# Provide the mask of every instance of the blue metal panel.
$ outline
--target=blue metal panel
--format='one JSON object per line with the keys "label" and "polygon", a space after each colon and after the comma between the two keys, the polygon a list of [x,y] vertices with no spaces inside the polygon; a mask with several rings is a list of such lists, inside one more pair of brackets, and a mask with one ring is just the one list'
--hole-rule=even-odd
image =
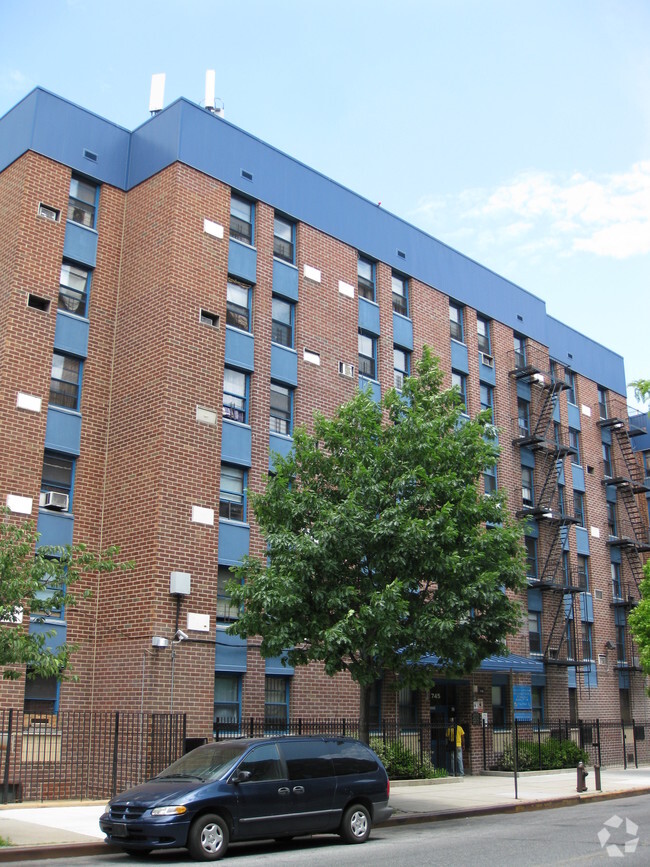
{"label": "blue metal panel", "polygon": [[543,610],[542,597],[542,591],[538,588],[529,588],[527,592],[527,606],[529,611],[541,612]]}
{"label": "blue metal panel", "polygon": [[526,521],[525,530],[524,529],[525,535],[535,538],[539,538],[539,527],[538,522],[534,519],[530,518]]}
{"label": "blue metal panel", "polygon": [[248,525],[231,522],[220,519],[219,524],[218,559],[220,565],[234,565],[240,563],[242,558],[249,553],[250,528]]}
{"label": "blue metal panel", "polygon": [[286,385],[297,386],[297,354],[295,350],[276,344],[271,344],[271,378]]}
{"label": "blue metal panel", "polygon": [[579,594],[579,598],[581,617],[581,621],[593,623],[594,621],[593,606],[593,599],[591,593],[584,592]]}
{"label": "blue metal panel", "polygon": [[491,367],[486,366],[483,362],[479,360],[479,377],[481,382],[488,384],[494,387],[496,384],[495,368],[493,364]]}
{"label": "blue metal panel", "polygon": [[580,410],[578,406],[570,403],[568,403],[568,424],[570,428],[577,430],[581,430]]}
{"label": "blue metal panel", "polygon": [[377,336],[380,335],[380,325],[379,306],[374,302],[372,302],[360,296],[358,300],[359,313],[358,322],[359,328],[369,333]]}
{"label": "blue metal panel", "polygon": [[555,423],[556,422],[560,423],[561,419],[560,412],[560,404],[558,400],[554,400],[552,419]]}
{"label": "blue metal panel", "polygon": [[534,453],[530,449],[526,448],[520,448],[520,461],[522,466],[533,468],[535,467],[535,460]]}
{"label": "blue metal panel", "polygon": [[45,440],[45,448],[56,451],[78,456],[80,452],[81,413],[53,406],[48,406]]}
{"label": "blue metal panel", "polygon": [[577,688],[576,668],[572,667],[568,667],[568,688]]}
{"label": "blue metal panel", "polygon": [[298,267],[274,258],[273,263],[273,293],[293,302],[298,302],[299,280]]}
{"label": "blue metal panel", "polygon": [[625,396],[627,392],[623,358],[619,355],[555,319],[547,315],[547,329],[549,353],[551,357],[569,365],[574,370],[599,384]]}
{"label": "blue metal panel", "polygon": [[254,371],[254,339],[252,334],[241,330],[226,326],[225,351],[225,361],[226,365],[230,365],[243,370],[250,371]]}
{"label": "blue metal panel", "polygon": [[522,380],[518,380],[516,387],[516,393],[518,398],[522,398],[529,401],[531,400],[531,388],[530,383],[526,382]]}
{"label": "blue metal panel", "polygon": [[573,600],[571,595],[567,594],[564,597],[564,616],[570,620],[573,620]]}
{"label": "blue metal panel", "polygon": [[378,403],[381,399],[381,387],[378,381],[371,380],[363,376],[359,376],[359,388],[362,390],[370,389],[371,396],[374,401]]}
{"label": "blue metal panel", "polygon": [[614,615],[615,625],[620,626],[626,626],[626,613],[624,609],[618,606],[614,608]]}
{"label": "blue metal panel", "polygon": [[83,358],[87,357],[88,351],[89,319],[83,318],[71,315],[59,310],[56,317],[54,344],[56,350]]}
{"label": "blue metal panel", "polygon": [[70,513],[62,512],[58,512],[51,510],[39,509],[37,524],[37,530],[40,536],[37,546],[63,546],[72,544],[74,524],[74,516]]}
{"label": "blue metal panel", "polygon": [[272,675],[289,676],[294,674],[294,668],[287,664],[283,664],[283,660],[287,660],[287,654],[283,653],[282,655],[275,657],[270,657],[266,659],[265,666],[265,675]]}
{"label": "blue metal panel", "polygon": [[94,268],[96,264],[98,235],[97,231],[79,224],[71,221],[67,221],[66,226],[63,252],[64,258],[69,259],[88,266]]}
{"label": "blue metal panel", "polygon": [[564,461],[556,461],[557,480],[559,485],[566,485],[565,478]]}
{"label": "blue metal panel", "polygon": [[619,689],[630,689],[630,680],[629,671],[620,670],[619,673]]}
{"label": "blue metal panel", "polygon": [[543,687],[546,686],[546,674],[536,674],[532,673],[531,676],[531,686],[539,686]]}
{"label": "blue metal panel", "polygon": [[291,451],[293,445],[293,441],[292,437],[284,436],[273,433],[270,433],[269,454],[269,470],[274,470],[274,453],[278,453],[283,457],[287,457]]}
{"label": "blue metal panel", "polygon": [[583,527],[575,527],[576,539],[576,549],[578,554],[588,556],[590,555],[589,536],[587,529]]}
{"label": "blue metal panel", "polygon": [[572,464],[571,468],[572,472],[572,481],[574,490],[585,492],[585,479],[584,470],[582,465]]}
{"label": "blue metal panel", "polygon": [[222,441],[221,458],[223,462],[231,463],[251,467],[252,441],[251,426],[238,423],[224,418],[222,426]]}
{"label": "blue metal panel", "polygon": [[249,283],[253,284],[257,282],[257,250],[230,237],[229,244],[228,273]]}
{"label": "blue metal panel", "polygon": [[615,563],[622,564],[622,553],[620,548],[616,547],[610,547],[610,562]]}
{"label": "blue metal panel", "polygon": [[413,339],[413,327],[412,320],[394,312],[393,315],[393,340],[395,344],[412,352],[414,346]]}
{"label": "blue metal panel", "polygon": [[[39,634],[45,636],[45,641],[44,645],[47,650],[56,651],[60,646],[66,642],[67,632],[67,627],[65,622],[48,620],[44,622],[36,622],[30,619],[29,630],[30,634]],[[53,632],[53,635],[48,635],[49,632]]]}
{"label": "blue metal panel", "polygon": [[562,526],[560,529],[560,537],[562,545],[562,550],[568,552],[570,549],[569,530],[568,526]]}
{"label": "blue metal panel", "polygon": [[215,667],[215,671],[224,672],[236,672],[241,673],[247,671],[247,641],[237,636],[227,634],[222,627],[217,627],[216,632]]}
{"label": "blue metal panel", "polygon": [[452,369],[465,374],[469,374],[467,345],[451,339],[451,365]]}
{"label": "blue metal panel", "polygon": [[0,119],[0,171],[2,171],[30,148],[31,137],[38,100],[38,91],[33,91]]}
{"label": "blue metal panel", "polygon": [[591,688],[595,688],[598,686],[597,669],[595,663],[589,663],[584,670],[584,683],[586,687]]}
{"label": "blue metal panel", "polygon": [[607,428],[601,428],[601,441],[610,445],[612,444],[612,434],[611,429]]}

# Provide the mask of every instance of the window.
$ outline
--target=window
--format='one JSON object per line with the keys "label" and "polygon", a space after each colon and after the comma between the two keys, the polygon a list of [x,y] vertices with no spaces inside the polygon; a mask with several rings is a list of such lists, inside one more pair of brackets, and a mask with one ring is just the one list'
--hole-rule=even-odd
{"label": "window", "polygon": [[239,766],[239,770],[247,772],[250,776],[248,780],[255,783],[275,781],[285,779],[285,774],[278,750],[277,744],[261,744],[250,751]]}
{"label": "window", "polygon": [[245,483],[245,472],[242,468],[221,464],[219,516],[234,521],[245,521],[245,499],[244,495]]}
{"label": "window", "polygon": [[68,214],[67,219],[71,221],[90,228],[94,228],[95,224],[96,208],[97,186],[74,176],[71,179],[69,197]]}
{"label": "window", "polygon": [[490,410],[492,419],[494,419],[493,405],[494,403],[494,389],[490,386],[480,382],[480,399],[481,411]]}
{"label": "window", "polygon": [[293,332],[294,304],[274,296],[272,299],[272,342],[286,347],[293,348]]}
{"label": "window", "polygon": [[608,408],[607,391],[605,388],[598,386],[598,397],[599,415],[600,419],[608,419]]}
{"label": "window", "polygon": [[526,346],[525,337],[514,333],[514,362],[515,369],[522,369],[526,367]]}
{"label": "window", "polygon": [[602,445],[603,462],[603,466],[604,476],[607,478],[611,478],[613,475],[613,470],[611,450],[611,446],[607,443],[603,442]]}
{"label": "window", "polygon": [[25,678],[24,707],[24,713],[36,713],[42,715],[51,715],[56,712],[58,693],[58,682],[55,677],[43,678],[45,677]]}
{"label": "window", "polygon": [[562,551],[562,570],[564,585],[567,587],[569,587],[571,583],[571,579],[569,562],[569,556],[567,551]]}
{"label": "window", "polygon": [[490,339],[490,324],[488,320],[478,315],[477,320],[477,324],[478,346],[479,350],[485,354],[490,355],[491,342]]}
{"label": "window", "polygon": [[492,683],[492,704],[493,726],[496,729],[507,727],[508,717],[508,687],[505,685]]}
{"label": "window", "polygon": [[558,497],[558,509],[561,516],[565,516],[566,514],[565,486],[559,484],[557,485]]}
{"label": "window", "polygon": [[529,649],[531,654],[542,654],[541,633],[541,613],[537,611],[528,611],[528,618],[529,642]]}
{"label": "window", "polygon": [[251,288],[247,286],[229,281],[227,284],[227,301],[226,324],[245,331],[250,331],[250,304]]}
{"label": "window", "polygon": [[376,338],[359,331],[358,338],[358,360],[359,374],[371,379],[376,379]]}
{"label": "window", "polygon": [[359,255],[358,262],[358,292],[359,296],[371,301],[375,301],[375,264],[369,260]]}
{"label": "window", "polygon": [[525,438],[529,435],[530,427],[530,403],[524,398],[519,397],[517,400],[518,416],[518,431],[519,437]]}
{"label": "window", "polygon": [[465,412],[467,407],[466,384],[466,376],[453,370],[451,375],[452,383],[452,387],[458,387]]}
{"label": "window", "polygon": [[265,730],[277,732],[286,731],[288,727],[290,691],[290,679],[287,677],[267,675],[265,679]]}
{"label": "window", "polygon": [[589,622],[582,622],[582,656],[583,660],[593,660],[593,635],[592,624]]}
{"label": "window", "polygon": [[58,303],[58,308],[66,312],[79,316],[85,316],[87,307],[87,295],[89,283],[89,271],[71,263],[63,262],[61,267]]}
{"label": "window", "polygon": [[533,579],[537,579],[538,574],[537,569],[537,551],[536,538],[529,536],[525,536],[524,539],[526,551],[526,572],[527,578]]}
{"label": "window", "polygon": [[246,424],[247,416],[248,375],[234,369],[226,367],[224,371],[223,400],[223,417]]}
{"label": "window", "polygon": [[400,275],[392,274],[392,303],[394,311],[404,316],[408,316],[408,280]]}
{"label": "window", "polygon": [[581,464],[580,441],[580,436],[579,431],[569,427],[569,446],[575,452],[572,462],[576,464]]}
{"label": "window", "polygon": [[74,410],[78,409],[79,401],[81,362],[77,359],[54,352],[52,359],[49,404]]}
{"label": "window", "polygon": [[295,225],[287,219],[276,215],[274,219],[274,256],[278,258],[293,264],[294,260],[294,239]]}
{"label": "window", "polygon": [[567,660],[575,660],[575,655],[573,623],[572,618],[565,621],[566,656]]}
{"label": "window", "polygon": [[617,537],[618,533],[617,514],[616,503],[612,502],[607,502],[607,508],[608,530],[610,537]]}
{"label": "window", "polygon": [[616,640],[617,662],[622,663],[626,663],[626,635],[625,626],[621,624],[622,625],[616,625]]}
{"label": "window", "polygon": [[217,621],[223,622],[226,621],[230,622],[239,619],[239,610],[237,606],[231,604],[231,598],[226,590],[226,586],[230,581],[236,578],[227,566],[218,566],[218,573],[217,600],[217,611],[216,615]]}
{"label": "window", "polygon": [[460,342],[463,342],[463,311],[462,307],[450,301],[449,307],[450,329],[450,334],[451,338]]}
{"label": "window", "polygon": [[252,246],[253,240],[253,222],[254,208],[251,202],[232,196],[230,210],[230,237],[248,244]]}
{"label": "window", "polygon": [[573,404],[577,403],[576,395],[575,382],[575,376],[573,372],[569,369],[565,369],[565,383],[567,386],[567,398],[569,403]]}
{"label": "window", "polygon": [[578,585],[580,589],[586,592],[589,592],[589,561],[587,556],[579,554],[577,555],[578,571]]}
{"label": "window", "polygon": [[531,508],[534,504],[533,481],[533,470],[529,467],[522,465],[521,469],[522,475],[522,503],[525,508]]}
{"label": "window", "polygon": [[41,488],[41,492],[57,492],[70,495],[72,490],[74,470],[74,459],[52,452],[45,451],[44,457]]}
{"label": "window", "polygon": [[292,427],[292,391],[288,388],[271,382],[270,403],[270,432],[288,436],[291,435]]}
{"label": "window", "polygon": [[497,466],[495,465],[484,470],[484,487],[486,495],[491,495],[495,493],[497,489]]}
{"label": "window", "polygon": [[542,725],[544,721],[544,687],[532,685],[531,689],[532,697],[532,722],[538,725]]}
{"label": "window", "polygon": [[394,346],[394,385],[396,389],[400,390],[403,388],[404,378],[409,375],[410,367],[410,353],[398,347]]}
{"label": "window", "polygon": [[621,581],[621,575],[620,564],[612,562],[611,565],[612,593],[614,599],[622,599],[623,597]]}
{"label": "window", "polygon": [[[240,733],[241,715],[241,679],[240,675],[215,674],[214,687],[214,730],[215,736],[221,733],[232,733],[236,734]],[[217,632],[217,642],[219,634]]]}
{"label": "window", "polygon": [[585,500],[583,491],[574,490],[573,494],[574,502],[574,515],[580,526],[586,526],[585,517]]}
{"label": "window", "polygon": [[418,721],[418,692],[408,687],[402,687],[399,691],[399,722],[402,727],[413,727],[417,725]]}

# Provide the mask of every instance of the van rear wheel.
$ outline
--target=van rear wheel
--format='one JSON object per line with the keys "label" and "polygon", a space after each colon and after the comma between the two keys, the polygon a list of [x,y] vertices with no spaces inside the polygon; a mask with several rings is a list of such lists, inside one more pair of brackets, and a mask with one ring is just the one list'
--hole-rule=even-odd
{"label": "van rear wheel", "polygon": [[222,817],[215,814],[206,814],[195,820],[190,829],[188,837],[188,850],[194,859],[202,861],[215,861],[220,859],[225,855],[229,842],[229,830],[227,824]]}
{"label": "van rear wheel", "polygon": [[366,807],[360,804],[354,804],[347,808],[343,816],[339,832],[343,840],[348,843],[362,843],[366,841],[370,835],[372,825],[369,811]]}

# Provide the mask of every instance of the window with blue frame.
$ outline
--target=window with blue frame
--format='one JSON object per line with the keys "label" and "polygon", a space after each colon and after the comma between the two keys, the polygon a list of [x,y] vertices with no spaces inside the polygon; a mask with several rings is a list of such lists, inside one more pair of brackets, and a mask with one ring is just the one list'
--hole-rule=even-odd
{"label": "window with blue frame", "polygon": [[253,240],[254,206],[250,201],[231,195],[230,218],[230,237],[236,240],[252,245]]}
{"label": "window with blue frame", "polygon": [[575,489],[573,493],[574,505],[574,516],[580,526],[586,526],[585,509],[585,501],[584,492]]}
{"label": "window with blue frame", "polygon": [[480,382],[480,399],[481,411],[490,410],[492,417],[493,422],[494,420],[494,390],[492,386]]}
{"label": "window with blue frame", "polygon": [[581,462],[580,435],[580,431],[569,427],[569,445],[575,454],[572,458],[572,462],[579,465]]}
{"label": "window with blue frame", "polygon": [[370,379],[376,379],[376,338],[359,330],[358,337],[358,364],[359,374]]}
{"label": "window with blue frame", "polygon": [[567,587],[571,585],[571,572],[569,562],[569,556],[567,551],[562,551],[562,571],[564,583]]}
{"label": "window with blue frame", "polygon": [[272,333],[271,338],[272,342],[286,347],[293,348],[293,331],[294,311],[295,305],[283,299],[273,296],[272,301]]}
{"label": "window with blue frame", "polygon": [[73,175],[70,184],[68,212],[67,219],[88,228],[94,228],[96,220],[96,205],[98,186],[93,183]]}
{"label": "window with blue frame", "polygon": [[534,506],[533,473],[533,469],[522,464],[521,468],[522,478],[522,503],[524,508],[530,508]]}
{"label": "window with blue frame", "polygon": [[566,514],[566,505],[565,490],[565,486],[559,484],[557,485],[558,499],[558,508],[560,515],[565,516]]}
{"label": "window with blue frame", "polygon": [[371,301],[375,301],[375,263],[359,254],[358,261],[358,279],[357,283],[359,296]]}
{"label": "window with blue frame", "polygon": [[478,350],[487,355],[491,355],[490,326],[489,320],[481,316],[477,316],[477,326]]}
{"label": "window with blue frame", "polygon": [[241,675],[216,673],[214,683],[214,735],[225,733],[239,734],[241,725]]}
{"label": "window with blue frame", "polygon": [[292,390],[284,386],[272,382],[270,394],[270,432],[290,436],[292,431]]}
{"label": "window with blue frame", "polygon": [[462,403],[465,411],[467,411],[467,402],[466,387],[467,379],[465,375],[456,371],[452,371],[451,377],[452,383],[452,387],[457,387],[459,390]]}
{"label": "window with blue frame", "polygon": [[598,398],[599,414],[600,419],[608,419],[608,401],[607,390],[599,385],[597,390],[598,394]]}
{"label": "window with blue frame", "polygon": [[528,610],[528,617],[529,649],[531,655],[541,655],[542,651],[541,630],[541,613],[538,611],[532,611]]}
{"label": "window with blue frame", "polygon": [[513,338],[514,350],[514,365],[515,369],[522,369],[526,367],[526,338],[514,332]]}
{"label": "window with blue frame", "polygon": [[508,686],[494,682],[491,688],[493,728],[497,729],[504,729],[508,724],[509,709],[508,694]]}
{"label": "window with blue frame", "polygon": [[626,651],[626,630],[624,625],[620,624],[616,626],[616,640],[617,662],[620,663],[625,663],[627,658]]}
{"label": "window with blue frame", "polygon": [[34,714],[38,714],[43,716],[52,715],[56,713],[58,697],[58,680],[54,677],[45,678],[43,677],[26,677],[25,681],[24,704],[23,708],[25,713]]}
{"label": "window with blue frame", "polygon": [[221,464],[219,514],[221,518],[237,521],[245,521],[245,495],[246,473],[243,468],[225,464]]}
{"label": "window with blue frame", "polygon": [[613,469],[611,447],[608,443],[604,442],[602,443],[603,465],[603,470],[605,478],[611,478],[613,475]]}
{"label": "window with blue frame", "polygon": [[86,316],[88,293],[90,278],[90,271],[78,265],[64,261],[61,266],[58,302],[58,308],[68,313],[82,317]]}
{"label": "window with blue frame", "polygon": [[223,417],[246,424],[248,415],[248,401],[249,379],[248,375],[238,370],[227,367],[224,370],[223,401]]}
{"label": "window with blue frame", "polygon": [[582,658],[589,661],[593,660],[593,633],[592,624],[589,622],[582,622],[581,626],[582,630]]}
{"label": "window with blue frame", "polygon": [[528,437],[530,430],[530,405],[529,401],[519,396],[517,400],[518,422],[518,433],[519,437],[524,438]]}
{"label": "window with blue frame", "polygon": [[274,256],[282,260],[292,264],[294,263],[295,238],[295,224],[287,219],[276,214],[274,218]]}
{"label": "window with blue frame", "polygon": [[589,592],[589,558],[585,555],[577,554],[578,574],[578,585],[582,591]]}
{"label": "window with blue frame", "polygon": [[[71,506],[71,500],[74,472],[74,459],[56,452],[46,451],[44,455],[41,485],[41,502],[43,503],[43,495],[50,493],[60,493],[68,496],[68,510]],[[60,511],[66,511],[62,507]]]}
{"label": "window with blue frame", "polygon": [[394,312],[404,316],[408,316],[408,282],[407,278],[399,274],[393,273],[391,278],[392,282],[392,304]]}
{"label": "window with blue frame", "polygon": [[572,404],[577,404],[576,386],[575,375],[568,367],[565,371],[565,383],[567,387],[567,401]]}
{"label": "window with blue frame", "polygon": [[49,404],[74,410],[78,409],[79,405],[81,370],[81,363],[79,359],[58,353],[54,353],[52,359]]}
{"label": "window with blue frame", "polygon": [[290,700],[290,678],[284,676],[266,675],[265,680],[265,729],[266,733],[281,732],[286,732],[288,728]]}
{"label": "window with blue frame", "polygon": [[227,287],[226,324],[245,331],[250,331],[251,287],[244,284],[237,283],[228,280]]}
{"label": "window with blue frame", "polygon": [[622,599],[623,595],[621,579],[621,569],[619,563],[611,562],[612,595],[614,599]]}
{"label": "window with blue frame", "polygon": [[570,618],[565,621],[565,630],[564,632],[566,644],[566,657],[569,661],[575,659],[575,650],[574,643],[575,645],[574,637],[573,622]]}
{"label": "window with blue frame", "polygon": [[497,466],[495,465],[484,470],[484,487],[486,495],[491,495],[497,492]]}
{"label": "window with blue frame", "polygon": [[226,589],[229,582],[235,579],[235,575],[231,572],[229,567],[219,565],[218,570],[217,603],[217,610],[216,617],[218,622],[231,622],[239,619],[239,608],[231,603],[231,598]]}
{"label": "window with blue frame", "polygon": [[538,576],[537,557],[537,547],[536,538],[529,536],[525,536],[524,540],[526,551],[526,574],[527,578],[536,580]]}
{"label": "window with blue frame", "polygon": [[463,332],[463,310],[462,306],[450,301],[449,306],[450,332],[451,338],[462,343],[464,341]]}
{"label": "window with blue frame", "polygon": [[532,706],[532,720],[533,724],[542,725],[544,722],[544,693],[545,691],[543,686],[537,686],[533,685],[531,688]]}
{"label": "window with blue frame", "polygon": [[410,370],[410,353],[398,346],[394,346],[394,387],[399,390],[403,390],[404,380],[409,374]]}
{"label": "window with blue frame", "polygon": [[618,537],[618,529],[617,514],[616,503],[607,501],[607,508],[608,530],[610,537]]}

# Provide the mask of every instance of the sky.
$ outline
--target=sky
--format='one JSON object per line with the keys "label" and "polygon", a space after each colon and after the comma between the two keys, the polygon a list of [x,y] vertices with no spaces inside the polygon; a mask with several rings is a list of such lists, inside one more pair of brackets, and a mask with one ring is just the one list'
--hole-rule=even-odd
{"label": "sky", "polygon": [[431,234],[546,301],[547,312],[625,357],[627,381],[650,377],[649,325],[650,291],[650,0],[245,0],[0,0],[0,116],[38,84],[131,130],[147,119],[151,75],[166,72],[165,106],[182,96],[202,105],[206,69],[216,70],[216,92],[223,102],[227,119]]}

